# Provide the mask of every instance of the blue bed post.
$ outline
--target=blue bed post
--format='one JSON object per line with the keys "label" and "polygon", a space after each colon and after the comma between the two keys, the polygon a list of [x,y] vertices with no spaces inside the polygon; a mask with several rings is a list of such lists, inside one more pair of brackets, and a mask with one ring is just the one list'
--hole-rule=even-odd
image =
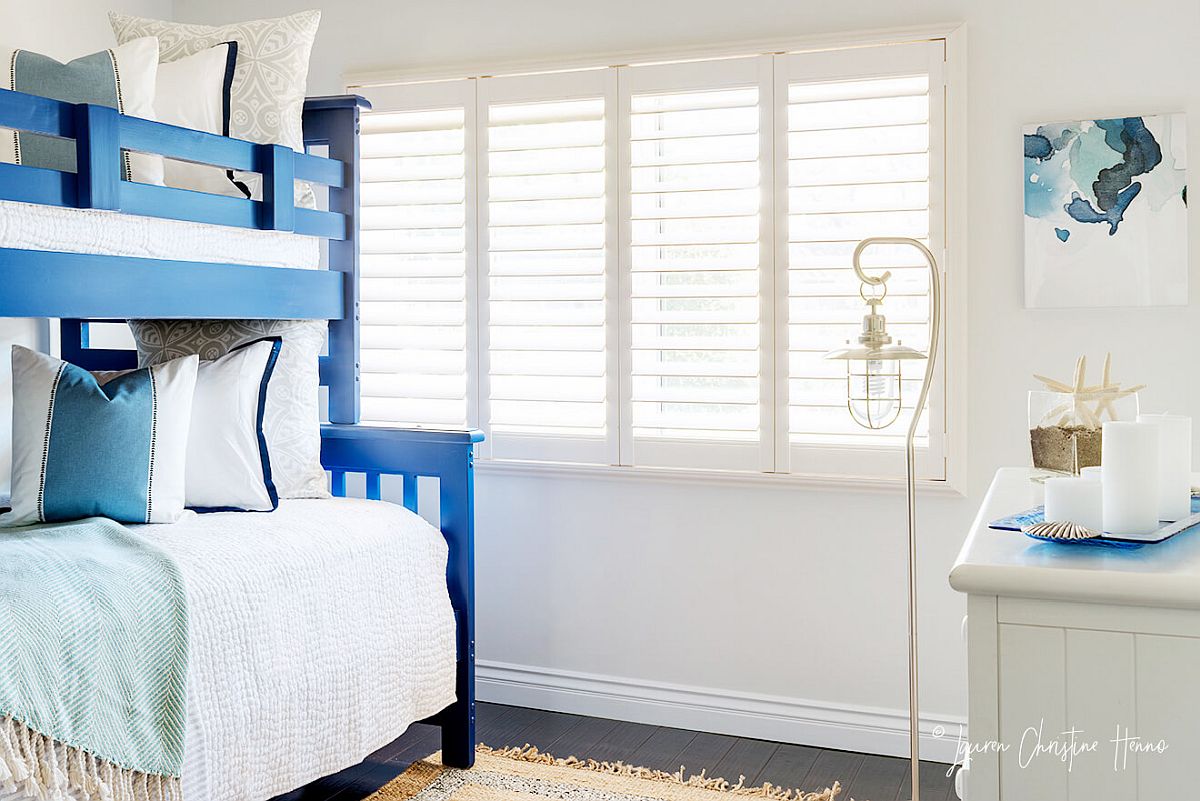
{"label": "blue bed post", "polygon": [[457,637],[456,702],[442,713],[442,758],[445,765],[458,768],[470,768],[475,762],[475,645],[474,622],[474,532],[473,449],[467,448],[465,460],[461,460],[440,478],[441,528],[449,546],[447,571],[449,591],[457,620]]}
{"label": "blue bed post", "polygon": [[343,187],[329,189],[329,210],[346,215],[346,239],[328,242],[328,268],[344,273],[344,319],[329,321],[328,357],[322,371],[323,382],[329,387],[328,416],[331,423],[353,424],[360,422],[359,239],[359,111],[371,105],[361,96],[340,96],[309,98],[304,105],[303,127],[306,146],[328,146],[328,157],[345,163],[347,171]]}

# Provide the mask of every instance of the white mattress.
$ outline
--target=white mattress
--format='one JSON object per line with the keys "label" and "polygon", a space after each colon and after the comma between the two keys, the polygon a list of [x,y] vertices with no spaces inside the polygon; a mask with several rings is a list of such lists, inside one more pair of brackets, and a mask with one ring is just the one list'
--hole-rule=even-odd
{"label": "white mattress", "polygon": [[411,723],[434,714],[454,702],[455,656],[454,619],[446,585],[447,548],[441,533],[405,508],[383,502],[349,499],[283,500],[275,513],[189,514],[177,524],[130,527],[165,549],[179,564],[188,592],[190,627],[189,680],[183,778],[184,801],[264,801],[357,763],[404,732]]}
{"label": "white mattress", "polygon": [[320,266],[320,247],[318,238],[293,234],[136,216],[107,211],[72,209],[0,200],[0,247],[7,248],[207,262],[315,269]]}

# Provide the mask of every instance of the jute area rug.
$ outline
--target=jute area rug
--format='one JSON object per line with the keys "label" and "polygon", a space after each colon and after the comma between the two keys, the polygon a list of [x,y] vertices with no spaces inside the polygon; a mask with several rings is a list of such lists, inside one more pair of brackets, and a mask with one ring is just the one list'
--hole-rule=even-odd
{"label": "jute area rug", "polygon": [[682,769],[674,774],[629,765],[573,758],[558,759],[530,747],[494,750],[482,745],[478,748],[476,766],[469,771],[443,767],[439,751],[413,764],[405,772],[372,795],[367,801],[730,801],[726,796],[746,796],[777,801],[834,801],[841,793],[841,785],[809,792],[766,785],[746,788],[740,779],[735,785],[721,778],[709,778],[703,773],[687,776]]}

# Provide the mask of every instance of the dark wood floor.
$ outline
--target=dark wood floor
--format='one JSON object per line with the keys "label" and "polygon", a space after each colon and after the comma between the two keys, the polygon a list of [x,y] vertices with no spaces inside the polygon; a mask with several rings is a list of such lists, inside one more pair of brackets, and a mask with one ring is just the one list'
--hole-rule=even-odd
{"label": "dark wood floor", "polygon": [[[840,798],[861,801],[902,801],[909,798],[911,790],[908,760],[824,749],[492,704],[478,705],[478,740],[495,748],[531,744],[553,755],[616,761],[674,772],[682,765],[691,773],[706,769],[707,775],[724,777],[734,783],[743,775],[747,787],[765,783],[808,790],[823,789],[837,780],[844,786]],[[358,765],[275,800],[284,801],[360,801],[405,770],[410,763],[440,748],[439,729],[416,724],[411,730]],[[922,801],[956,801],[952,779],[946,778],[947,764],[923,762],[920,776]]]}

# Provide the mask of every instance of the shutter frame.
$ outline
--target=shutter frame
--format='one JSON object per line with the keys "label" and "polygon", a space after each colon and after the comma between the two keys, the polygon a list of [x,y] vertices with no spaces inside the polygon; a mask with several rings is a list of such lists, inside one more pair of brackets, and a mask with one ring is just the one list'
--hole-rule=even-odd
{"label": "shutter frame", "polygon": [[[752,384],[749,403],[738,401],[747,411],[742,424],[751,426],[741,440],[730,439],[734,432],[715,431],[707,438],[698,427],[680,437],[687,429],[657,428],[647,424],[654,420],[648,411],[669,387],[671,368],[660,366],[649,372],[637,368],[652,353],[686,355],[685,342],[677,348],[645,349],[638,342],[638,333],[660,315],[645,312],[654,296],[636,290],[636,279],[644,274],[637,266],[639,249],[645,253],[654,240],[639,235],[631,204],[622,214],[623,308],[622,328],[631,339],[623,347],[624,406],[623,459],[633,466],[682,467],[770,472],[775,469],[774,415],[772,411],[774,342],[774,249],[770,246],[776,221],[770,211],[775,179],[769,167],[773,148],[773,56],[754,56],[742,58],[622,68],[622,174],[631,178],[623,194],[627,204],[649,192],[651,196],[669,197],[639,183],[638,170],[655,169],[665,173],[669,168],[642,168],[647,161],[633,152],[640,142],[647,141],[647,132],[635,130],[631,122],[635,115],[657,115],[659,119],[709,119],[714,125],[713,142],[728,136],[724,130],[745,131],[744,123],[725,129],[719,115],[697,109],[725,106],[735,110],[746,108],[738,92],[753,92],[753,112],[736,116],[752,122],[757,164],[753,186],[756,202],[754,226],[746,229],[759,251],[752,267],[740,263],[741,272],[753,275],[753,295],[731,295],[725,304],[754,309],[751,316],[735,311],[736,319],[752,320],[756,328],[752,349],[743,352],[755,375],[731,383]],[[703,409],[703,399],[724,397],[720,388],[696,386],[691,395]],[[696,134],[684,127],[663,133],[663,142],[676,144]],[[711,271],[700,267],[675,273],[679,278],[706,281]],[[676,217],[659,214],[659,227],[670,230]],[[659,108],[638,112],[638,101],[653,102]],[[725,296],[719,289],[709,295],[697,290],[696,299]],[[724,217],[698,217],[719,227]],[[656,375],[660,390],[646,390]],[[735,297],[752,301],[752,306],[733,302]],[[681,400],[690,394],[684,387],[678,393]],[[703,416],[690,425],[707,425]],[[706,170],[708,162],[696,161],[698,167]],[[728,219],[746,218],[744,211]],[[704,313],[696,312],[696,320],[705,320]]]}
{"label": "shutter frame", "polygon": [[[365,252],[362,260],[363,354],[362,396],[365,421],[434,428],[476,427],[478,423],[474,377],[476,370],[473,300],[476,271],[474,167],[475,79],[378,87],[364,90],[374,107],[362,115],[364,199],[364,229],[371,224],[376,209],[404,218],[404,210],[456,205],[462,206],[459,225],[441,230],[456,232],[462,241],[461,250],[423,260],[432,286],[440,286],[445,297],[462,296],[460,301],[439,301],[439,305],[459,305],[462,321],[439,327],[435,324],[368,322],[383,305],[420,303],[418,299],[394,299],[396,290],[383,289],[392,281],[397,288],[408,281],[412,290],[421,284],[411,273],[420,270],[421,258],[415,253],[405,260],[402,252],[393,267],[383,267],[382,259]],[[389,159],[409,159],[389,169],[380,165],[387,158],[371,155],[371,137],[399,127],[412,132],[408,141],[419,141],[421,132],[455,131],[462,127],[461,151],[427,157],[419,150]],[[398,344],[396,332],[389,335],[387,329],[403,327],[412,336],[424,329],[461,328],[461,369],[452,370],[437,358],[441,348],[423,349]],[[430,177],[420,160],[452,163],[461,170],[459,203],[447,203],[445,180]],[[372,203],[380,185],[403,186],[391,197],[411,202]],[[446,401],[457,404],[461,410],[448,417],[443,408]],[[445,391],[447,377],[461,383],[460,391]],[[439,371],[430,381],[424,371],[432,365]],[[410,225],[406,229],[418,232],[438,229]],[[404,230],[409,219],[400,219],[396,230]],[[434,389],[417,389],[422,382]],[[432,334],[432,344],[437,345],[437,334]]]}
{"label": "shutter frame", "polygon": [[[616,75],[612,69],[599,70],[481,79],[477,104],[479,180],[477,186],[479,205],[480,298],[478,308],[481,335],[479,380],[481,417],[489,436],[489,457],[502,459],[599,464],[619,464],[616,292],[616,214],[618,198],[617,178],[612,156],[615,126]],[[495,356],[502,351],[496,338],[498,304],[505,302],[493,296],[493,280],[502,277],[491,269],[496,249],[493,244],[496,225],[491,219],[492,203],[506,202],[491,198],[492,159],[490,110],[507,109],[524,104],[549,108],[558,103],[570,108],[579,101],[597,99],[603,104],[601,151],[604,155],[599,247],[602,272],[603,299],[597,328],[602,342],[603,398],[595,413],[603,422],[602,432],[592,436],[540,433],[536,426],[507,421],[497,398],[498,376],[492,366]],[[555,411],[554,401],[544,401],[548,415]],[[559,407],[574,400],[559,400]],[[536,311],[536,303],[525,308]]]}
{"label": "shutter frame", "polygon": [[[779,229],[775,241],[779,279],[785,289],[776,298],[787,310],[775,333],[781,349],[776,371],[779,388],[777,395],[778,444],[782,469],[797,474],[861,476],[889,476],[904,472],[904,418],[883,432],[849,436],[838,444],[796,440],[791,434],[791,383],[799,379],[792,373],[790,351],[791,325],[804,324],[791,318],[798,294],[794,282],[797,272],[791,269],[789,201],[789,88],[795,84],[811,82],[847,83],[909,75],[928,75],[928,178],[928,241],[938,260],[945,286],[945,239],[944,42],[940,40],[778,56],[775,86],[776,116],[784,122],[776,127],[777,216]],[[918,479],[946,479],[946,426],[945,341],[943,337],[925,418],[929,433],[916,447]],[[903,306],[910,301],[898,289],[882,307],[895,332],[905,330]],[[830,264],[851,278],[848,256],[845,264]],[[910,404],[917,394],[906,381],[905,398]],[[912,278],[896,270],[893,285]],[[921,349],[922,341],[908,343]],[[848,422],[850,412],[841,411]],[[945,321],[944,309],[937,311]],[[924,264],[917,257],[912,264]],[[844,319],[859,316],[857,311]]]}

